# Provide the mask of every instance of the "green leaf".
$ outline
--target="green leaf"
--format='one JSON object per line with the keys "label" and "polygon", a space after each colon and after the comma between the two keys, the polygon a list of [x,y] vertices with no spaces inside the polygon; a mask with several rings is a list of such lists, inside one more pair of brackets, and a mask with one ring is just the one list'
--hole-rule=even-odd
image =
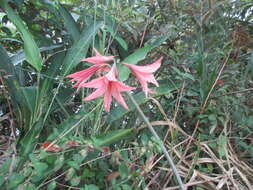
{"label": "green leaf", "polygon": [[0,176],[0,186],[2,186],[4,182],[4,178],[1,174]]}
{"label": "green leaf", "polygon": [[40,162],[34,162],[33,165],[35,169],[38,176],[42,176],[47,168],[48,168],[48,165],[46,163]]}
{"label": "green leaf", "polygon": [[14,24],[17,28],[21,34],[21,36],[24,42],[24,48],[27,62],[33,66],[38,71],[40,71],[42,67],[42,59],[40,54],[39,49],[31,34],[21,19],[13,10],[10,6],[9,6],[7,1],[1,1],[1,6],[6,10],[8,17]]}
{"label": "green leaf", "polygon": [[14,173],[10,176],[9,181],[9,183],[8,188],[10,189],[15,188],[24,181],[25,177],[22,175],[15,173]]}
{"label": "green leaf", "polygon": [[134,129],[132,128],[130,129],[126,129],[116,130],[109,132],[106,133],[95,137],[91,137],[92,141],[93,141],[94,145],[99,147],[102,146],[109,145],[118,141],[120,141],[124,139],[125,138],[133,137],[133,133]]}
{"label": "green leaf", "polygon": [[91,184],[89,185],[85,185],[85,190],[99,190],[99,188],[95,185]]}
{"label": "green leaf", "polygon": [[80,166],[77,162],[73,161],[71,161],[67,162],[68,165],[73,168],[77,170],[81,169],[80,168]]}
{"label": "green leaf", "polygon": [[54,169],[52,170],[57,171],[64,165],[64,155],[60,155],[62,156],[59,156],[56,160],[54,164]]}
{"label": "green leaf", "polygon": [[6,176],[9,171],[10,166],[12,161],[11,159],[7,159],[2,165],[0,168],[0,174],[4,176]]}
{"label": "green leaf", "polygon": [[226,154],[226,150],[225,147],[226,149],[226,144],[227,138],[225,136],[221,135],[220,135],[218,139],[218,150],[220,158],[223,158]]}
{"label": "green leaf", "polygon": [[59,11],[64,20],[65,25],[68,31],[71,35],[73,39],[75,42],[78,41],[80,34],[79,30],[78,29],[75,21],[72,16],[63,5],[59,4],[58,5]]}
{"label": "green leaf", "polygon": [[24,159],[29,155],[34,148],[38,139],[36,137],[40,132],[42,128],[42,120],[39,120],[36,124],[32,126],[32,128],[28,131],[26,133],[24,137],[23,137],[19,140],[19,144],[21,145],[20,149],[20,153]]}
{"label": "green leaf", "polygon": [[12,63],[8,55],[1,45],[0,46],[0,60],[1,58],[0,65],[0,74],[3,76],[7,75],[8,77],[5,78],[5,81],[7,85],[8,90],[13,102],[15,103],[16,104],[14,105],[19,107],[20,102],[23,98],[19,90],[20,88],[20,84],[15,68]]}
{"label": "green leaf", "polygon": [[53,181],[50,183],[49,184],[47,187],[47,190],[54,190],[56,187],[56,183],[57,182]]}
{"label": "green leaf", "polygon": [[70,182],[72,186],[76,186],[80,183],[81,179],[82,178],[77,176],[73,178],[72,178]]}
{"label": "green leaf", "polygon": [[97,22],[93,25],[89,26],[89,28],[85,29],[84,30],[81,34],[80,39],[76,42],[74,44],[68,52],[63,62],[63,67],[62,71],[63,75],[64,76],[70,72],[80,61],[81,59],[85,58],[87,52],[91,41],[96,34],[97,32],[103,24],[102,22]]}
{"label": "green leaf", "polygon": [[29,109],[31,112],[32,114],[35,110],[36,99],[37,87],[31,86],[33,87],[21,87],[20,89],[22,94],[24,98],[23,99],[23,105],[26,105]]}
{"label": "green leaf", "polygon": [[119,171],[120,175],[122,178],[126,178],[128,175],[128,170],[127,166],[124,162],[121,162],[120,166],[119,164]]}
{"label": "green leaf", "polygon": [[132,190],[132,189],[129,185],[125,184],[123,185],[122,186],[123,190]]}
{"label": "green leaf", "polygon": [[119,44],[124,50],[128,50],[128,46],[126,42],[118,35],[117,36],[117,31],[114,30],[111,26],[107,25],[105,27],[106,29],[111,35],[115,40],[116,38],[116,40]]}

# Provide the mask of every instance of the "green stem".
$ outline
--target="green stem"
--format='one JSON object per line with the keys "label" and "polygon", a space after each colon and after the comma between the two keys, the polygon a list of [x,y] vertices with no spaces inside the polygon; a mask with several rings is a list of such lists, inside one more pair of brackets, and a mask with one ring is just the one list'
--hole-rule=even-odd
{"label": "green stem", "polygon": [[141,117],[146,124],[153,135],[159,143],[165,156],[167,159],[175,175],[181,190],[186,190],[186,189],[177,170],[175,165],[170,156],[163,142],[158,135],[150,123],[147,117],[146,117],[136,101],[135,100],[133,96],[129,93],[127,93],[129,97],[139,113]]}

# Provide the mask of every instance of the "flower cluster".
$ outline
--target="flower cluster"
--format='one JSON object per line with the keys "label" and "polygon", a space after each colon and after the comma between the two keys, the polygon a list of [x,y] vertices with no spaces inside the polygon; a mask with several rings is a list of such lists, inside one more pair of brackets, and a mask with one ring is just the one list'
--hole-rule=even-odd
{"label": "flower cluster", "polygon": [[[104,101],[105,111],[109,112],[112,99],[113,96],[118,103],[122,105],[125,109],[129,109],[123,97],[122,96],[121,92],[127,91],[131,91],[135,89],[135,87],[128,86],[118,80],[118,75],[116,65],[110,66],[109,63],[113,62],[114,56],[102,56],[94,47],[95,55],[96,56],[90,57],[80,61],[87,62],[94,64],[88,68],[78,72],[71,74],[65,77],[72,79],[69,81],[75,81],[74,85],[71,87],[76,87],[78,91],[82,87],[89,88],[93,88],[97,89],[83,100],[87,101],[92,100],[100,96],[104,95]],[[126,63],[122,63],[128,67],[139,81],[147,98],[148,93],[154,93],[154,91],[148,88],[148,83],[152,83],[158,87],[159,85],[154,77],[153,73],[160,67],[163,56],[152,64],[145,66],[141,66],[133,65]],[[99,77],[88,82],[87,81],[96,73]]]}

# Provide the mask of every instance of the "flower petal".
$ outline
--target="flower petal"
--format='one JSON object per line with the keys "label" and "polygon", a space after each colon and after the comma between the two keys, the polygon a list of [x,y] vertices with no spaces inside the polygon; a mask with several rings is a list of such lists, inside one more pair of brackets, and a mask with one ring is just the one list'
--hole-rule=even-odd
{"label": "flower petal", "polygon": [[106,112],[109,112],[110,111],[110,107],[112,99],[111,85],[109,81],[108,87],[107,85],[107,89],[104,96],[104,104]]}
{"label": "flower petal", "polygon": [[123,83],[118,81],[117,84],[117,89],[121,92],[126,91],[130,91],[136,89],[135,87],[128,86]]}
{"label": "flower petal", "polygon": [[162,62],[163,57],[160,58],[153,63],[149,65],[142,66],[134,65],[126,63],[122,63],[125,65],[129,67],[130,69],[135,70],[140,72],[151,73],[155,72],[161,65],[161,60]]}
{"label": "flower petal", "polygon": [[106,75],[105,77],[110,81],[117,81],[116,77],[117,73],[116,67],[115,64],[114,64],[111,69]]}
{"label": "flower petal", "polygon": [[100,88],[104,86],[106,82],[107,79],[103,76],[104,77],[100,77],[92,80],[92,81],[82,84],[80,84],[81,87],[94,88]]}
{"label": "flower petal", "polygon": [[81,60],[83,62],[87,62],[95,64],[101,64],[109,62],[112,62],[114,57],[115,56],[102,56],[94,47],[93,50],[94,50],[96,54],[95,56],[86,58]]}
{"label": "flower petal", "polygon": [[112,91],[112,95],[116,100],[116,101],[120,104],[126,109],[128,109],[128,107],[125,101],[120,92],[117,88],[117,86],[115,86]]}
{"label": "flower petal", "polygon": [[85,98],[84,97],[84,101],[89,101],[94,99],[102,95],[106,92],[106,88],[104,87],[100,87],[102,88],[99,88],[92,93],[88,96]]}
{"label": "flower petal", "polygon": [[95,72],[99,70],[100,66],[95,65],[93,66],[92,66],[88,68],[78,72],[71,74],[65,77],[69,78],[73,78],[73,79],[69,81],[76,81],[76,83],[71,87],[78,87],[77,91],[78,90],[79,90],[81,84],[86,82]]}

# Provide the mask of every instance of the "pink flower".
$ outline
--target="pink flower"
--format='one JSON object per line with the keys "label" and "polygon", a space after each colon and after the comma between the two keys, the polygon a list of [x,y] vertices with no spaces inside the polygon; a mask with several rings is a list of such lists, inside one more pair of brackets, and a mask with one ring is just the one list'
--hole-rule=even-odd
{"label": "pink flower", "polygon": [[71,74],[65,77],[67,78],[71,78],[73,79],[69,81],[73,82],[71,81],[76,81],[76,83],[71,87],[77,87],[77,92],[80,89],[81,85],[87,81],[94,73],[98,71],[102,68],[107,67],[107,65],[106,64],[103,64],[99,65],[94,65],[88,68],[78,72]]}
{"label": "pink flower", "polygon": [[126,103],[121,94],[121,92],[134,90],[136,88],[128,86],[125,85],[121,82],[116,79],[116,69],[115,64],[110,71],[104,76],[98,78],[86,83],[79,85],[82,87],[95,88],[97,89],[83,100],[88,101],[96,98],[104,94],[104,101],[105,109],[108,113],[110,111],[110,107],[112,99],[112,95],[116,100],[119,104],[121,104],[125,109],[129,109]]}
{"label": "pink flower", "polygon": [[114,61],[113,60],[114,56],[103,56],[94,48],[92,49],[95,51],[96,55],[92,57],[90,57],[86,58],[80,61],[85,62],[87,62],[95,64],[102,64],[110,62]]}
{"label": "pink flower", "polygon": [[126,63],[122,63],[125,65],[129,68],[139,81],[141,85],[146,96],[147,98],[148,93],[154,93],[154,91],[148,88],[148,82],[151,83],[152,83],[158,87],[159,85],[155,78],[154,77],[153,73],[161,66],[161,62],[163,58],[164,57],[161,57],[153,63],[149,65],[145,66],[141,66],[133,65]]}

